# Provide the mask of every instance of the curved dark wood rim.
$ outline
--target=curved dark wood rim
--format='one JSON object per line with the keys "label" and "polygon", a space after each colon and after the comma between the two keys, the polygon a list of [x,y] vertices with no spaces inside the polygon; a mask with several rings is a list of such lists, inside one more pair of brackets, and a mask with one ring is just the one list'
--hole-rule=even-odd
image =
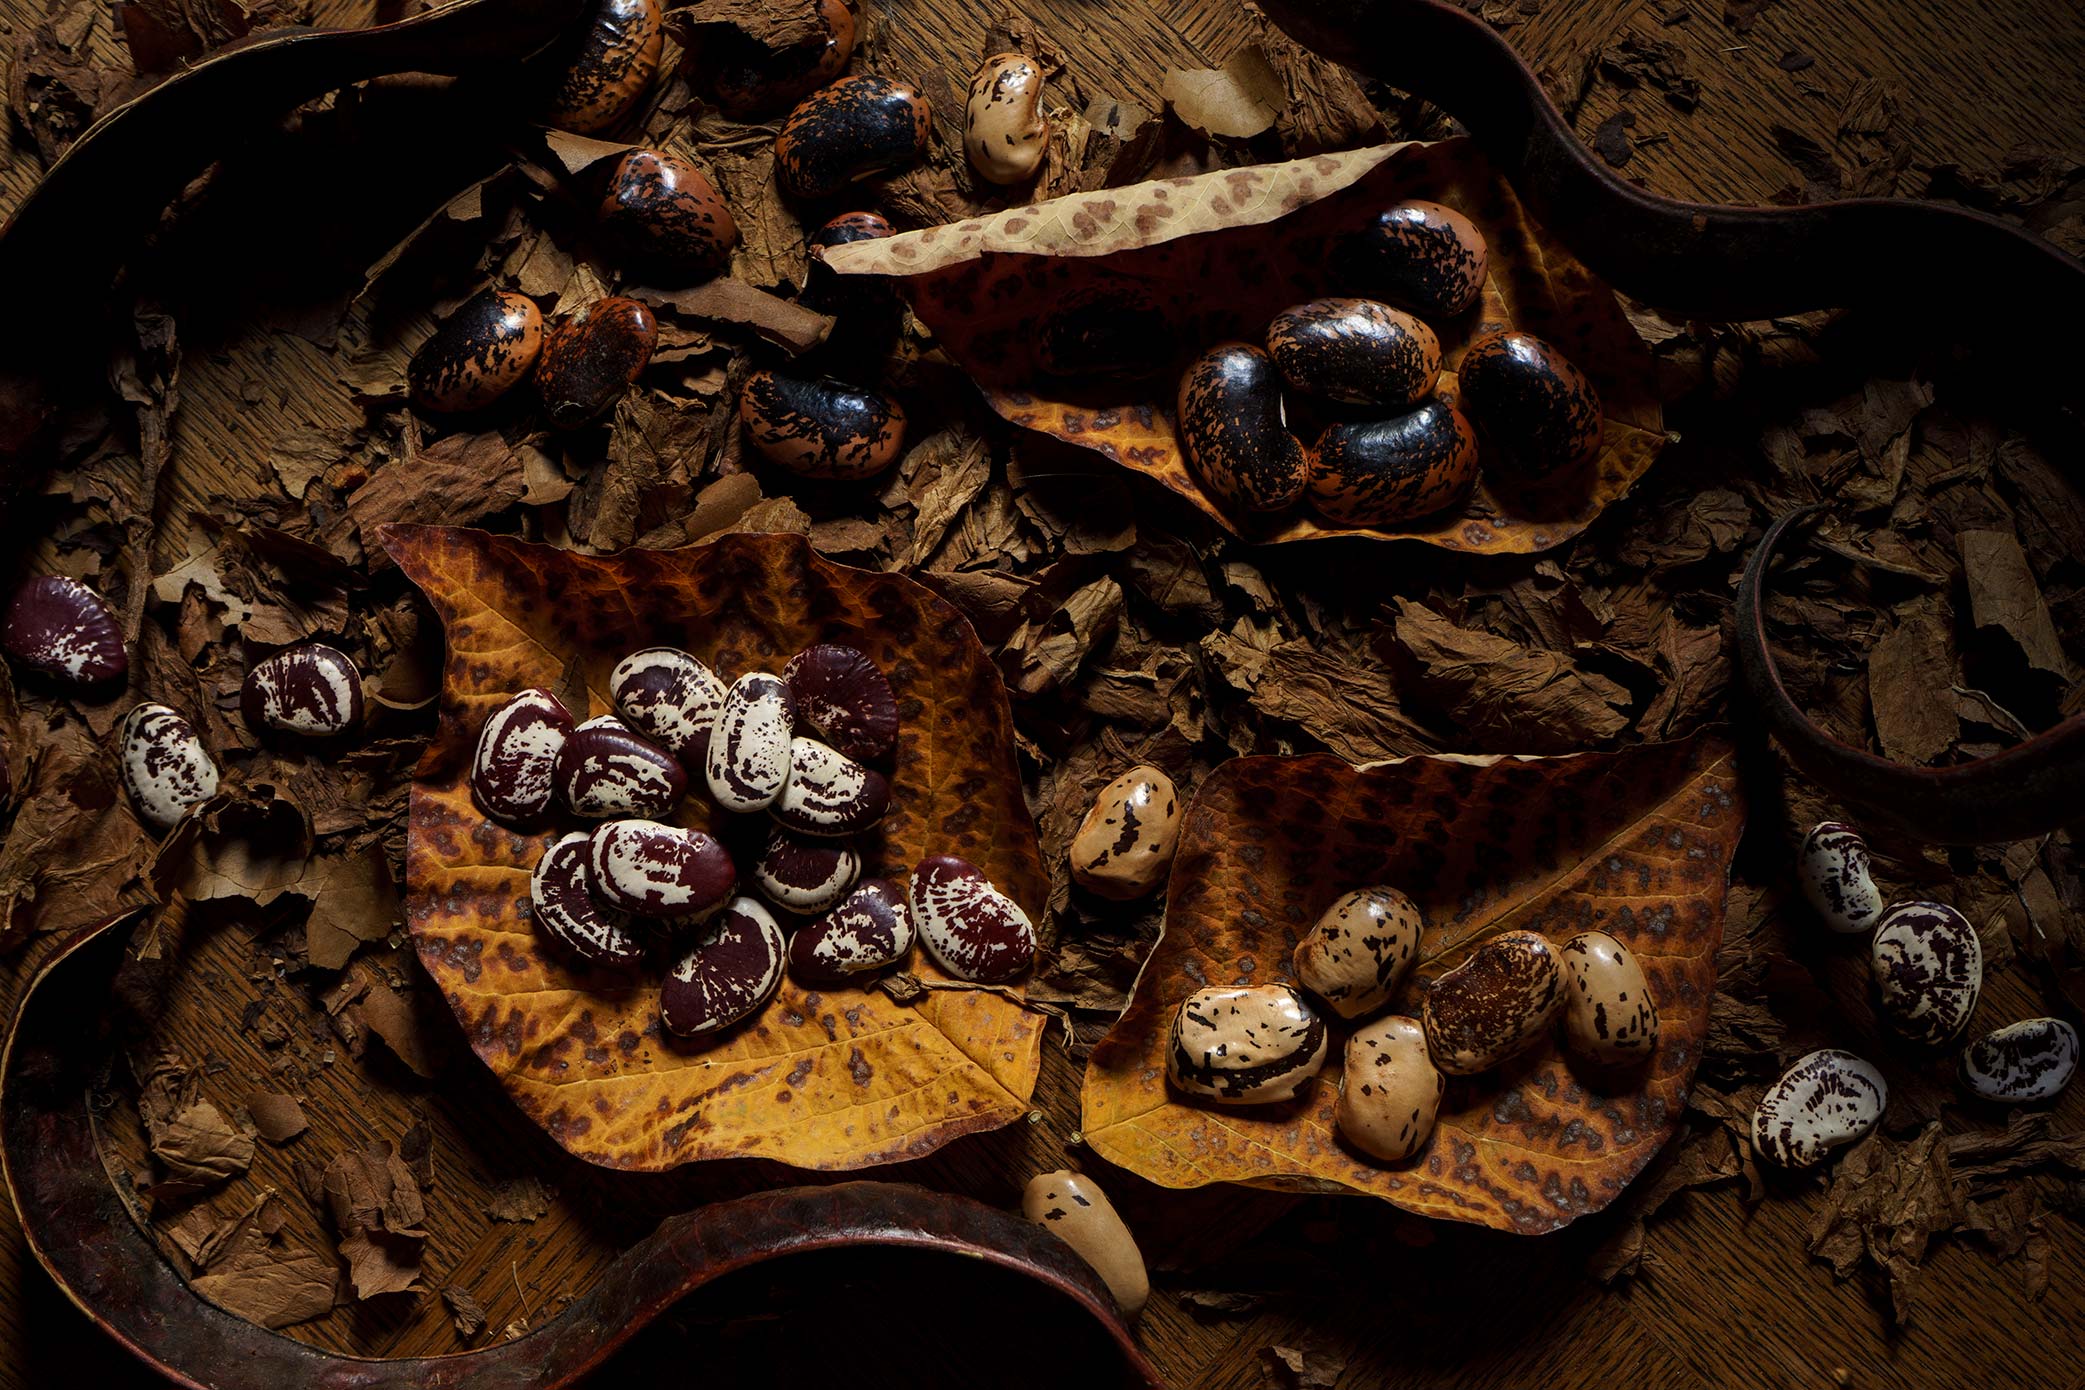
{"label": "curved dark wood rim", "polygon": [[1909,768],[1834,739],[1809,719],[1782,682],[1768,633],[1765,606],[1768,569],[1787,538],[1813,521],[1823,510],[1814,504],[1783,514],[1766,532],[1748,560],[1737,595],[1737,641],[1745,688],[1768,727],[1804,774],[1861,809],[1868,817],[1926,841],[1953,844],[1993,843],[2036,836],[2085,814],[2085,718],[2073,718],[2024,743],[1978,760],[1940,768]]}
{"label": "curved dark wood rim", "polygon": [[477,1351],[442,1357],[367,1359],[329,1353],[244,1321],[197,1297],[128,1213],[104,1174],[88,1100],[108,1052],[83,1040],[84,1022],[101,1018],[138,914],[127,914],[79,933],[41,969],[21,1001],[0,1054],[0,1164],[30,1249],[67,1298],[135,1355],[178,1384],[215,1390],[455,1390],[492,1385],[559,1388],[595,1367],[637,1332],[704,1284],[755,1264],[804,1253],[865,1245],[926,1250],[988,1262],[1032,1278],[1099,1323],[1122,1352],[1114,1384],[1164,1385],[1125,1327],[1098,1275],[1060,1239],[1033,1223],[976,1202],[911,1185],[860,1181],[766,1192],[674,1216],[625,1253],[555,1317],[520,1338]]}
{"label": "curved dark wood rim", "polygon": [[[1922,317],[2003,354],[2007,405],[2078,440],[2085,371],[2085,264],[2019,228],[1971,210],[1900,199],[1847,200],[1792,207],[1735,207],[1685,202],[1652,195],[1615,176],[1579,141],[1536,77],[1500,35],[1469,13],[1434,0],[1259,0],[1265,10],[1299,42],[1439,105],[1460,121],[1543,224],[1586,264],[1622,291],[1682,315],[1749,321],[1836,307],[1862,307]],[[2043,833],[2080,816],[2079,788],[2085,787],[2085,715],[2079,715],[2014,748],[1975,762],[1939,769],[1905,767],[1832,739],[1806,717],[1781,684],[1764,628],[1765,576],[1771,553],[1808,510],[1778,520],[1753,554],[1738,598],[1739,656],[1744,683],[1767,725],[1805,774],[1838,797],[1918,838],[1945,843],[1994,843]]]}

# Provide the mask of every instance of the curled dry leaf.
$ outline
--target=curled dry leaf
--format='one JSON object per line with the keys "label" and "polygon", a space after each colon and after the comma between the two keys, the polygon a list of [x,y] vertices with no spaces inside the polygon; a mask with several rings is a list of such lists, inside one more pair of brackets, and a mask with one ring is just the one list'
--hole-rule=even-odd
{"label": "curled dry leaf", "polygon": [[[1005,419],[1087,448],[1163,483],[1235,533],[1269,544],[1349,535],[1413,539],[1450,549],[1488,553],[1544,551],[1577,534],[1643,475],[1666,440],[1652,361],[1610,290],[1531,221],[1511,191],[1466,139],[1427,145],[1391,145],[1072,195],[984,217],[828,250],[826,263],[842,273],[906,276],[916,313]],[[1263,520],[1227,513],[1200,488],[1179,454],[1171,416],[1178,369],[1192,353],[1226,337],[1260,340],[1273,314],[1294,303],[1342,290],[1326,276],[1330,242],[1397,200],[1424,197],[1461,210],[1481,228],[1492,266],[1481,303],[1460,321],[1439,324],[1449,391],[1464,347],[1480,328],[1509,324],[1557,344],[1596,383],[1607,415],[1601,452],[1586,474],[1541,488],[1520,488],[1487,473],[1463,506],[1404,527],[1329,529],[1301,512]],[[1046,375],[1036,361],[1034,325],[1056,304],[1088,291],[1104,296],[1129,286],[1147,291],[1174,327],[1176,356],[1165,371],[1141,381],[1072,383]]]}
{"label": "curled dry leaf", "polygon": [[[862,844],[865,876],[901,877],[928,854],[961,855],[1034,914],[1047,894],[1033,826],[1021,792],[1006,694],[989,659],[958,612],[908,579],[829,564],[796,535],[732,535],[700,547],[591,557],[468,530],[396,526],[385,533],[387,549],[443,619],[449,651],[439,728],[413,789],[406,914],[422,963],[450,1002],[472,1046],[522,1109],[574,1155],[609,1167],[654,1170],[721,1156],[760,1156],[814,1169],[847,1169],[922,1155],[961,1134],[999,1127],[1025,1114],[1039,1068],[1044,1019],[1013,998],[977,990],[935,990],[908,1007],[876,991],[807,991],[789,981],[751,1022],[704,1048],[661,1037],[655,976],[620,990],[547,957],[516,905],[548,836],[517,835],[487,821],[470,801],[469,755],[482,718],[517,689],[557,682],[576,660],[591,715],[608,712],[608,673],[628,651],[658,643],[683,647],[727,674],[779,669],[791,654],[819,641],[863,649],[889,676],[903,718],[889,816]],[[707,801],[691,797],[676,815],[683,825],[716,829]],[[930,981],[946,979],[924,958],[912,967]]]}
{"label": "curled dry leaf", "polygon": [[[1728,867],[1744,817],[1732,748],[1700,736],[1684,742],[1554,758],[1419,757],[1358,769],[1331,757],[1233,759],[1206,779],[1187,812],[1170,883],[1166,924],[1129,1008],[1095,1051],[1083,1084],[1083,1131],[1096,1153],[1161,1185],[1186,1188],[1227,1181],[1291,1190],[1365,1192],[1417,1213],[1528,1234],[1550,1231],[1609,1204],[1663,1146],[1677,1124],[1708,1026]],[[1589,928],[1613,933],[1643,962],[1661,1017],[1659,1052],[1640,1073],[1598,1077],[1564,1057],[1552,1038],[1495,1072],[1450,1081],[1431,1144],[1408,1166],[1376,1166],[1341,1146],[1334,1123],[1340,1047],[1308,1092],[1289,1105],[1216,1109],[1187,1104],[1167,1091],[1163,1050],[1173,1011],[1202,986],[1293,982],[1290,952],[1331,900],[1350,887],[1375,881],[1399,885],[1428,915],[1421,965],[1392,1001],[1389,1011],[1416,1015],[1421,992],[1484,940],[1504,930],[1535,930],[1558,942]]]}

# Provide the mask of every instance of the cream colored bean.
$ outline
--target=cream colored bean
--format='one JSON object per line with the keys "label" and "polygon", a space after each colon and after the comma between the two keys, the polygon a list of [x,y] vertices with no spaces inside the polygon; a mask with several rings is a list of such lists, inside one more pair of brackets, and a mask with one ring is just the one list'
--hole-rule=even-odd
{"label": "cream colored bean", "polygon": [[1380,885],[1347,892],[1329,906],[1295,950],[1292,962],[1300,982],[1345,1019],[1367,1016],[1387,1002],[1417,958],[1425,921],[1419,907],[1399,889]]}
{"label": "cream colored bean", "polygon": [[964,148],[973,169],[987,181],[1005,186],[1020,183],[1032,178],[1040,164],[1051,128],[1040,107],[1045,78],[1039,65],[1023,54],[1001,54],[987,59],[971,83],[965,115]]}
{"label": "cream colored bean", "polygon": [[1659,1033],[1659,1016],[1640,963],[1624,944],[1606,932],[1585,932],[1568,939],[1561,952],[1567,978],[1565,1028],[1567,1041],[1573,1050],[1590,1061],[1607,1066],[1627,1066],[1644,1060],[1655,1052]]}
{"label": "cream colored bean", "polygon": [[1429,1055],[1422,1024],[1408,1016],[1390,1015],[1355,1033],[1347,1043],[1336,1114],[1338,1132],[1360,1151],[1387,1162],[1400,1162],[1420,1151],[1431,1136],[1446,1082]]}
{"label": "cream colored bean", "polygon": [[1133,1320],[1149,1300],[1149,1283],[1146,1265],[1136,1241],[1104,1193],[1090,1177],[1065,1170],[1040,1174],[1028,1182],[1023,1194],[1023,1216],[1058,1235],[1100,1275],[1121,1311]]}
{"label": "cream colored bean", "polygon": [[1324,1023],[1294,989],[1280,985],[1267,986],[1206,988],[1184,999],[1175,1017],[1169,1038],[1167,1063],[1170,1081],[1183,1092],[1231,1104],[1253,1104],[1287,1101],[1321,1069],[1330,1043]]}
{"label": "cream colored bean", "polygon": [[1164,885],[1176,849],[1182,810],[1173,783],[1161,770],[1142,764],[1122,774],[1101,791],[1076,833],[1069,852],[1072,877],[1085,889],[1110,900],[1127,901],[1146,896]]}

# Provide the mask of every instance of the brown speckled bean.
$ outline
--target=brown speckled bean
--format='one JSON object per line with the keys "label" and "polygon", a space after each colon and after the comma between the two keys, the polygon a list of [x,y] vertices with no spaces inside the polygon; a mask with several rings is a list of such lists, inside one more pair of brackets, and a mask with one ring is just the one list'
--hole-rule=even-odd
{"label": "brown speckled bean", "polygon": [[702,168],[667,152],[650,149],[633,150],[614,165],[597,215],[603,233],[623,260],[652,280],[683,284],[722,272],[740,236],[728,204]]}
{"label": "brown speckled bean", "polygon": [[1309,478],[1307,452],[1287,427],[1279,375],[1271,358],[1257,347],[1235,342],[1216,345],[1193,363],[1183,375],[1178,395],[1176,420],[1183,454],[1198,481],[1222,503],[1248,511],[1277,511],[1290,505],[1302,495]]}
{"label": "brown speckled bean", "polygon": [[491,403],[524,379],[535,364],[543,343],[544,323],[536,302],[521,294],[488,288],[467,299],[416,352],[408,368],[408,391],[414,403],[426,410],[445,413],[478,409]]}
{"label": "brown speckled bean", "polygon": [[637,300],[611,296],[561,318],[547,331],[535,378],[536,387],[550,421],[560,429],[580,426],[611,408],[649,363],[657,332],[653,311]]}
{"label": "brown speckled bean", "polygon": [[1358,424],[1338,423],[1324,429],[1311,459],[1310,494],[1312,505],[1329,520],[1345,526],[1386,526],[1428,516],[1462,499],[1478,473],[1479,451],[1472,426],[1453,405],[1436,399],[1395,418]]}
{"label": "brown speckled bean", "polygon": [[924,155],[931,130],[928,102],[912,85],[878,76],[860,75],[840,80],[810,95],[793,110],[778,136],[775,149],[775,170],[785,190],[800,198],[819,198],[834,195],[856,180],[911,165]]}
{"label": "brown speckled bean", "polygon": [[658,71],[664,45],[663,0],[597,0],[586,29],[553,97],[545,118],[550,125],[579,134],[594,134],[613,127],[641,101]]}
{"label": "brown speckled bean", "polygon": [[1039,64],[1022,53],[1006,53],[987,57],[970,84],[966,106],[963,144],[969,163],[979,176],[993,184],[1014,185],[1032,178],[1040,166],[1050,132],[1050,123],[1040,108],[1045,77]]}

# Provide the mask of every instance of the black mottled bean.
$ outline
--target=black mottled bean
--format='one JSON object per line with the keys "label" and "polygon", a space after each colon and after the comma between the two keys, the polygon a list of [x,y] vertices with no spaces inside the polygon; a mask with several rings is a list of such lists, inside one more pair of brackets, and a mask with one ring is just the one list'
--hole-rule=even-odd
{"label": "black mottled bean", "polygon": [[1195,361],[1181,377],[1176,417],[1183,454],[1198,481],[1225,504],[1252,511],[1276,511],[1297,501],[1308,481],[1308,461],[1303,446],[1287,428],[1279,375],[1269,355],[1247,343],[1219,343]]}
{"label": "black mottled bean", "polygon": [[1599,450],[1604,422],[1598,395],[1583,373],[1550,344],[1527,333],[1495,331],[1472,341],[1457,368],[1462,405],[1475,425],[1489,463],[1527,477],[1540,478],[1590,461]]}
{"label": "black mottled bean", "polygon": [[830,82],[846,67],[857,42],[857,23],[845,0],[818,0],[819,31],[802,43],[777,51],[752,40],[732,23],[696,23],[691,66],[698,88],[707,92],[728,115],[744,117],[781,109]]}
{"label": "black mottled bean", "polygon": [[1433,514],[1463,496],[1477,474],[1478,448],[1471,425],[1453,405],[1436,399],[1398,417],[1373,422],[1333,424],[1321,433],[1312,460],[1310,491],[1312,504],[1323,516],[1344,526],[1383,526]]}
{"label": "black mottled bean", "polygon": [[777,138],[774,165],[785,190],[798,197],[817,198],[834,195],[855,181],[912,164],[924,155],[930,133],[929,105],[912,85],[878,76],[860,75],[840,80],[810,95],[792,111]]}
{"label": "black mottled bean", "polygon": [[656,341],[656,323],[652,310],[637,300],[612,296],[561,318],[547,333],[536,373],[536,388],[552,423],[560,428],[578,427],[610,408],[648,364]]}
{"label": "black mottled bean", "polygon": [[466,411],[486,406],[520,382],[534,365],[543,343],[544,323],[536,303],[522,294],[487,288],[464,302],[417,351],[408,366],[408,390],[413,401],[424,409],[440,412]]}
{"label": "black mottled bean", "polygon": [[664,41],[662,0],[599,0],[553,98],[545,119],[553,126],[579,134],[594,134],[613,127],[642,99],[659,69]]}
{"label": "black mottled bean", "polygon": [[748,378],[741,397],[740,416],[755,449],[772,462],[806,477],[847,480],[866,478],[881,473],[898,459],[907,421],[902,407],[891,397],[826,378],[807,380],[761,371]]}
{"label": "black mottled bean", "polygon": [[597,217],[603,233],[623,260],[653,279],[679,284],[717,274],[725,267],[740,235],[727,203],[702,168],[661,150],[641,149],[630,152],[614,165]]}
{"label": "black mottled bean", "polygon": [[1487,272],[1488,256],[1483,236],[1469,219],[1452,209],[1426,200],[1408,200],[1383,211],[1363,230],[1342,240],[1332,251],[1333,280],[1368,296],[1399,304],[1430,317],[1448,319],[1466,312],[1480,296]]}
{"label": "black mottled bean", "polygon": [[1412,316],[1367,298],[1321,298],[1291,307],[1274,317],[1268,332],[1268,348],[1284,378],[1296,389],[1343,403],[1404,410],[1432,392],[1441,366],[1440,344],[1432,329]]}

